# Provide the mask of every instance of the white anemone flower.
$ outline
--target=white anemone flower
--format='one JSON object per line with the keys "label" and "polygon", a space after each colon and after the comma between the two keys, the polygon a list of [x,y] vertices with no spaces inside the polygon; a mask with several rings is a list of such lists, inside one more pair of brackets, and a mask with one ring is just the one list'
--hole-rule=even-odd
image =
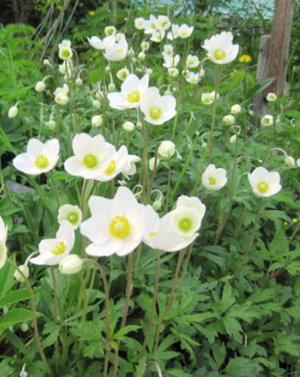
{"label": "white anemone flower", "polygon": [[128,77],[130,73],[128,69],[126,67],[121,69],[117,72],[117,74],[116,75],[119,80],[123,81]]}
{"label": "white anemone flower", "polygon": [[143,236],[143,242],[152,248],[170,252],[174,252],[182,249],[188,246],[196,239],[205,213],[206,207],[198,198],[193,197],[182,196],[178,198],[175,209],[168,213],[160,219],[158,215],[151,206],[148,205],[146,209],[146,221],[145,230]]}
{"label": "white anemone flower", "polygon": [[188,55],[186,61],[186,66],[191,69],[194,68],[198,67],[200,63],[200,62],[199,58],[195,55]]}
{"label": "white anemone flower", "polygon": [[96,178],[115,152],[115,148],[110,144],[106,142],[102,135],[98,135],[93,137],[84,133],[80,133],[75,136],[72,143],[72,147],[74,155],[66,160],[64,163],[65,170],[70,174],[74,176],[79,176],[88,179],[96,179]]}
{"label": "white anemone flower", "polygon": [[13,164],[15,168],[24,173],[30,175],[38,175],[43,173],[48,172],[54,168],[59,158],[59,141],[56,139],[52,139],[44,143],[43,143],[37,139],[33,138],[28,141],[26,152],[18,155],[13,159]]}
{"label": "white anemone flower", "polygon": [[151,36],[150,40],[154,42],[158,43],[162,41],[165,35],[165,31],[163,30],[157,29],[159,30],[155,30],[151,35]]}
{"label": "white anemone flower", "polygon": [[179,29],[178,36],[183,39],[185,39],[189,37],[192,33],[194,29],[194,27],[193,26],[189,26],[185,24],[182,24]]}
{"label": "white anemone flower", "polygon": [[80,227],[80,232],[92,242],[86,249],[86,254],[94,256],[109,256],[115,254],[120,256],[124,256],[132,252],[141,242],[144,229],[145,206],[138,203],[134,194],[127,187],[119,187],[113,199],[109,199],[97,196],[91,196],[88,203],[91,213],[91,217],[82,223]]}
{"label": "white anemone flower", "polygon": [[82,214],[81,210],[78,206],[74,205],[67,204],[60,206],[60,207],[58,211],[58,221],[60,225],[63,221],[68,221],[71,225],[74,230],[78,229],[80,224],[81,224],[82,218]]}
{"label": "white anemone flower", "polygon": [[179,37],[180,27],[180,26],[176,24],[172,24],[171,31],[168,32],[167,37],[169,40],[173,40],[178,38]]}
{"label": "white anemone flower", "polygon": [[149,20],[146,20],[144,24],[144,33],[147,34],[151,34],[156,31],[159,27],[158,20],[155,16],[151,15],[150,14]]}
{"label": "white anemone flower", "polygon": [[130,74],[124,81],[121,86],[121,92],[113,92],[108,94],[107,97],[108,98],[110,107],[115,108],[113,109],[123,110],[131,108],[135,108],[139,107],[142,99],[148,89],[149,75],[147,74],[140,80],[135,74]]}
{"label": "white anemone flower", "polygon": [[88,41],[93,48],[100,50],[104,50],[114,45],[115,41],[115,36],[113,35],[112,35],[105,37],[102,41],[99,37],[95,36],[90,37],[92,38],[88,38],[87,37]]}
{"label": "white anemone flower", "polygon": [[134,22],[135,28],[139,30],[144,30],[145,28],[145,24],[146,20],[142,17],[139,17],[135,19]]}
{"label": "white anemone flower", "polygon": [[180,60],[180,55],[178,54],[174,56],[164,55],[163,54],[164,60],[163,66],[167,68],[173,68],[177,66]]}
{"label": "white anemone flower", "polygon": [[56,103],[63,106],[67,104],[69,101],[68,92],[69,94],[69,88],[67,84],[64,84],[63,87],[58,87],[54,92],[55,97],[54,99]]}
{"label": "white anemone flower", "polygon": [[231,62],[237,57],[239,49],[239,45],[232,45],[233,36],[231,32],[223,32],[213,36],[209,39],[205,40],[204,43],[203,48],[207,50],[207,56],[213,63],[223,65],[221,64],[226,64]]}
{"label": "white anemone flower", "polygon": [[105,51],[104,56],[107,60],[112,61],[118,61],[122,60],[127,57],[128,51],[128,44],[125,38],[123,38],[123,37],[118,40],[117,36],[119,35],[117,34],[116,38],[115,43],[105,48]]}
{"label": "white anemone flower", "polygon": [[6,244],[7,236],[7,227],[4,223],[2,218],[0,215],[0,268],[2,268],[5,264],[7,257],[7,248]]}
{"label": "white anemone flower", "polygon": [[36,257],[30,259],[30,262],[37,265],[56,265],[60,263],[70,252],[74,245],[75,240],[75,236],[74,231],[71,225],[68,221],[63,221],[58,230],[56,234],[55,238],[42,240],[39,244],[39,250],[40,254]]}
{"label": "white anemone flower", "polygon": [[214,91],[210,92],[204,93],[202,93],[201,98],[201,102],[205,105],[209,105],[213,104],[215,100],[218,100],[219,96],[219,94]]}
{"label": "white anemone flower", "polygon": [[263,167],[257,167],[252,173],[248,173],[248,179],[253,191],[256,196],[261,197],[268,197],[274,195],[280,191],[282,187],[280,183],[280,176],[278,172],[270,172]]}
{"label": "white anemone flower", "polygon": [[154,125],[160,125],[166,122],[172,118],[176,115],[176,99],[172,95],[168,95],[160,96],[158,88],[153,87],[149,88],[147,93],[144,97],[141,103],[140,108],[144,115],[147,122]]}
{"label": "white anemone flower", "polygon": [[141,160],[139,156],[133,155],[128,155],[126,164],[124,166],[122,169],[121,173],[127,178],[128,178],[133,175],[136,174],[136,166],[135,164]]}
{"label": "white anemone flower", "polygon": [[158,28],[161,30],[165,30],[164,31],[170,28],[171,27],[171,23],[168,16],[160,15],[159,15],[157,19]]}
{"label": "white anemone flower", "polygon": [[266,127],[270,126],[274,124],[274,117],[272,115],[268,114],[264,115],[261,119],[261,125]]}
{"label": "white anemone flower", "polygon": [[209,164],[202,175],[202,183],[205,188],[216,191],[221,189],[226,185],[227,181],[226,170],[222,168],[216,168],[214,164]]}
{"label": "white anemone flower", "polygon": [[173,56],[174,49],[172,45],[168,44],[166,45],[164,45],[164,49],[162,54],[164,58],[167,54],[167,56]]}
{"label": "white anemone flower", "polygon": [[200,80],[200,76],[199,72],[188,72],[187,76],[185,77],[186,81],[192,84],[197,84]]}

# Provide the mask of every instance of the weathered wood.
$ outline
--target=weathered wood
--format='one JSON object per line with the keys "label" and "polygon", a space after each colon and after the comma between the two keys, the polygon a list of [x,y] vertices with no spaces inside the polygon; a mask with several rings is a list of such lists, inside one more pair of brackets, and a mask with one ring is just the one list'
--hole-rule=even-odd
{"label": "weathered wood", "polygon": [[286,77],[288,57],[290,42],[294,6],[295,0],[275,0],[274,11],[272,26],[271,35],[265,35],[261,37],[256,77],[258,84],[268,78],[274,77],[275,79],[266,90],[255,98],[253,104],[253,109],[255,114],[253,123],[258,127],[260,117],[265,114],[266,108],[266,102],[265,97],[268,92],[274,92],[278,97],[283,95]]}
{"label": "weathered wood", "polygon": [[287,70],[288,56],[290,43],[292,24],[294,6],[295,0],[276,0],[275,3],[274,14],[272,24],[271,37],[269,47],[267,66],[267,77],[275,77],[275,79],[268,89],[269,92],[273,92],[277,94],[277,96],[282,96],[284,88]]}

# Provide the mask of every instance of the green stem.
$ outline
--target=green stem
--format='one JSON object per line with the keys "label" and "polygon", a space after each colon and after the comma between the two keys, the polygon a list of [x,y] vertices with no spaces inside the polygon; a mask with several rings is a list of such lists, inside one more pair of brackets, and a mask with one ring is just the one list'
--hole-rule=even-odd
{"label": "green stem", "polygon": [[212,109],[212,115],[211,128],[209,134],[208,140],[209,156],[209,162],[213,161],[212,160],[213,152],[213,135],[216,122],[217,108],[217,97],[221,82],[222,70],[222,66],[218,66],[217,69],[216,79],[215,90],[215,96]]}
{"label": "green stem", "polygon": [[[128,254],[128,263],[127,278],[126,297],[124,310],[122,319],[121,321],[120,330],[124,328],[127,319],[130,301],[132,285],[132,254]],[[120,340],[118,340],[115,353],[114,362],[113,377],[116,377],[118,372],[119,356],[119,354]]]}
{"label": "green stem", "polygon": [[54,193],[57,206],[57,209],[59,209],[60,205],[59,193],[58,192],[55,180],[52,174],[50,172],[49,176],[52,188]]}
{"label": "green stem", "polygon": [[155,340],[154,351],[156,351],[158,347],[159,343],[160,333],[161,326],[172,305],[174,300],[177,287],[178,278],[180,269],[182,264],[185,252],[185,248],[184,250],[180,251],[178,257],[175,273],[172,283],[171,293],[170,294],[168,302],[158,322],[157,328],[156,329]]}
{"label": "green stem", "polygon": [[34,293],[31,285],[29,281],[22,271],[18,268],[16,264],[9,259],[5,260],[17,271],[23,279],[25,284],[26,285],[30,295],[31,308],[32,312],[32,319],[34,334],[35,343],[41,359],[43,362],[45,366],[47,373],[50,373],[50,368],[48,364],[48,362],[44,353],[40,338],[37,319],[36,303],[35,302]]}
{"label": "green stem", "polygon": [[149,323],[146,331],[144,340],[140,354],[140,358],[142,358],[145,352],[153,325],[155,313],[155,309],[157,300],[159,285],[160,265],[160,253],[158,249],[156,252],[156,259],[157,257],[156,263],[156,267],[155,284],[152,301],[152,303]]}
{"label": "green stem", "polygon": [[[57,325],[59,318],[58,303],[57,284],[55,274],[53,268],[50,268],[51,275],[52,279],[52,285],[54,298],[53,302],[54,308],[53,317],[54,315],[54,321]],[[60,349],[58,339],[55,342],[54,346],[55,350],[54,354],[55,362],[55,369],[57,374],[59,374],[59,365],[60,353]]]}
{"label": "green stem", "polygon": [[106,336],[106,348],[104,364],[103,377],[107,377],[108,370],[109,358],[111,350],[110,331],[110,310],[109,299],[110,301],[109,292],[109,286],[104,269],[103,268],[100,264],[93,260],[87,260],[90,262],[94,264],[99,271],[103,284],[105,295],[105,314]]}

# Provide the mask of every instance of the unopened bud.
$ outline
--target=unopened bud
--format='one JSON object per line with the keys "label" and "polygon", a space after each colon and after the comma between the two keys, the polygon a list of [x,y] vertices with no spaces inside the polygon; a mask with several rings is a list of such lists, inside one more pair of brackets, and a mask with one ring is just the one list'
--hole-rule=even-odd
{"label": "unopened bud", "polygon": [[116,88],[115,84],[111,82],[108,86],[108,91],[111,92],[115,91],[116,89]]}
{"label": "unopened bud", "polygon": [[75,81],[75,85],[79,87],[83,85],[83,81],[79,76]]}
{"label": "unopened bud", "polygon": [[75,274],[81,271],[83,262],[81,258],[78,255],[74,254],[69,254],[71,255],[67,255],[59,264],[59,270],[61,273],[69,275],[70,274]]}
{"label": "unopened bud", "polygon": [[45,91],[44,90],[46,86],[47,85],[43,82],[45,81],[38,81],[35,86],[35,89],[38,93],[39,92]]}
{"label": "unopened bud", "polygon": [[223,117],[223,122],[226,124],[224,125],[230,126],[234,125],[235,121],[235,117],[233,115],[229,114],[230,115],[227,115]]}
{"label": "unopened bud", "polygon": [[286,156],[284,162],[285,160],[286,165],[289,167],[293,167],[297,164],[296,163],[295,159],[291,156]]}
{"label": "unopened bud", "polygon": [[92,122],[92,127],[100,127],[102,125],[103,121],[103,119],[101,115],[96,115],[92,117],[91,124]]}
{"label": "unopened bud", "polygon": [[10,108],[8,112],[8,117],[11,118],[15,118],[18,114],[18,108],[16,105],[11,107]]}
{"label": "unopened bud", "polygon": [[98,100],[93,100],[92,105],[94,109],[100,109],[101,105],[101,102]]}
{"label": "unopened bud", "polygon": [[232,135],[230,138],[230,143],[232,144],[236,143],[237,139],[237,135]]}
{"label": "unopened bud", "polygon": [[166,140],[168,141],[162,141],[159,146],[158,149],[158,154],[163,157],[168,159],[172,157],[175,153],[176,147],[174,143],[170,141]]}
{"label": "unopened bud", "polygon": [[122,127],[126,132],[130,133],[134,130],[135,126],[134,123],[130,122],[131,121],[127,121],[122,124]]}
{"label": "unopened bud", "polygon": [[20,265],[19,267],[18,265],[18,270],[15,271],[13,276],[17,281],[21,283],[25,281],[29,276],[29,269],[27,265]]}
{"label": "unopened bud", "polygon": [[156,169],[157,169],[159,165],[159,161],[160,162],[158,158],[154,159],[156,158],[154,157],[150,159],[149,162],[149,169],[150,171],[154,171],[155,167],[156,164]]}

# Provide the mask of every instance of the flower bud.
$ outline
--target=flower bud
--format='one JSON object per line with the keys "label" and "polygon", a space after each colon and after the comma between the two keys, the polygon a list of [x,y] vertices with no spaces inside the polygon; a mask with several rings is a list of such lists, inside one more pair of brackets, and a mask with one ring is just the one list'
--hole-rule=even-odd
{"label": "flower bud", "polygon": [[154,157],[150,159],[149,162],[149,169],[150,171],[154,171],[155,165],[156,162],[156,169],[157,169],[159,165],[159,161],[160,162],[158,158],[154,159],[156,158]]}
{"label": "flower bud", "polygon": [[[21,283],[25,281],[29,276],[29,269],[27,265],[20,265],[19,267],[18,265],[18,270],[15,271],[13,276],[17,281]],[[24,278],[23,276],[24,274]]]}
{"label": "flower bud", "polygon": [[38,81],[35,86],[35,89],[38,93],[39,92],[45,91],[44,90],[46,86],[47,85],[43,82],[45,81]]}
{"label": "flower bud", "polygon": [[234,125],[235,121],[235,117],[233,115],[229,114],[230,115],[227,115],[223,117],[223,122],[226,124],[224,125],[230,126]]}
{"label": "flower bud", "polygon": [[154,202],[152,206],[154,210],[160,210],[162,205],[161,200],[158,200],[154,201]]}
{"label": "flower bud", "polygon": [[159,146],[158,149],[158,154],[163,157],[168,159],[172,157],[175,153],[176,147],[174,143],[170,141],[162,141]]}
{"label": "flower bud", "polygon": [[101,102],[98,100],[93,100],[92,103],[93,108],[96,109],[100,109],[101,105]]}
{"label": "flower bud", "polygon": [[51,65],[48,59],[44,59],[43,61],[43,65],[46,65],[51,66]]}
{"label": "flower bud", "polygon": [[106,73],[110,72],[110,68],[111,67],[107,66],[106,65],[105,70]]}
{"label": "flower bud", "polygon": [[25,322],[23,322],[20,327],[22,332],[27,332],[29,329],[29,327],[27,323]]}
{"label": "flower bud", "polygon": [[79,87],[83,85],[83,81],[80,77],[76,77],[78,78],[75,80],[75,85]]}
{"label": "flower bud", "polygon": [[145,53],[146,52],[141,51],[140,53],[139,51],[138,58],[140,60],[144,60],[146,56]]}
{"label": "flower bud", "polygon": [[108,36],[115,35],[117,30],[116,29],[114,26],[107,26],[106,28],[105,26],[104,32],[106,36]]}
{"label": "flower bud", "polygon": [[261,120],[261,125],[264,126],[269,126],[273,125],[274,121],[274,119],[272,115],[266,115],[262,117]]}
{"label": "flower bud", "polygon": [[134,57],[135,53],[135,52],[131,47],[128,52],[128,56],[130,57]]}
{"label": "flower bud", "polygon": [[108,86],[108,91],[110,92],[114,92],[116,89],[115,84],[111,82]]}
{"label": "flower bud", "polygon": [[169,68],[168,71],[169,76],[172,77],[177,77],[179,74],[179,72],[177,68],[173,67],[174,68]]}
{"label": "flower bud", "polygon": [[52,119],[51,119],[47,122],[45,122],[46,127],[47,127],[52,130],[53,130],[55,129],[57,125],[55,121]]}
{"label": "flower bud", "polygon": [[129,133],[130,133],[134,130],[135,126],[134,123],[130,122],[131,121],[127,121],[123,123],[122,126],[122,127],[124,130],[125,131]]}
{"label": "flower bud", "polygon": [[145,41],[144,40],[141,44],[141,48],[143,51],[147,51],[148,50],[150,46],[149,42]]}
{"label": "flower bud", "polygon": [[78,255],[74,254],[69,254],[71,255],[67,255],[59,264],[59,270],[61,273],[69,275],[70,274],[75,274],[81,271],[83,262],[81,258]]}
{"label": "flower bud", "polygon": [[275,93],[269,92],[266,97],[266,99],[268,102],[272,102],[276,101],[277,97],[277,95]]}
{"label": "flower bud", "polygon": [[18,109],[17,105],[10,107],[9,111],[8,112],[8,117],[11,118],[15,118],[18,114]]}
{"label": "flower bud", "polygon": [[207,144],[208,143],[204,142],[203,141],[202,146],[205,150],[207,148]]}
{"label": "flower bud", "polygon": [[147,68],[146,73],[147,74],[150,76],[153,72],[154,71],[150,68]]}
{"label": "flower bud", "polygon": [[142,123],[139,121],[138,121],[136,125],[136,128],[139,130],[141,130],[143,127]]}
{"label": "flower bud", "polygon": [[229,138],[231,139],[229,140],[231,144],[235,144],[237,140],[237,135],[233,135]]}
{"label": "flower bud", "polygon": [[237,114],[241,112],[241,106],[238,104],[236,104],[232,106],[231,109],[231,113],[233,114]]}
{"label": "flower bud", "polygon": [[289,167],[293,167],[297,164],[296,163],[295,159],[291,156],[289,156],[287,155],[284,160],[287,166]]}
{"label": "flower bud", "polygon": [[103,121],[103,119],[101,115],[96,115],[92,117],[91,124],[92,122],[92,127],[100,127],[102,125]]}

